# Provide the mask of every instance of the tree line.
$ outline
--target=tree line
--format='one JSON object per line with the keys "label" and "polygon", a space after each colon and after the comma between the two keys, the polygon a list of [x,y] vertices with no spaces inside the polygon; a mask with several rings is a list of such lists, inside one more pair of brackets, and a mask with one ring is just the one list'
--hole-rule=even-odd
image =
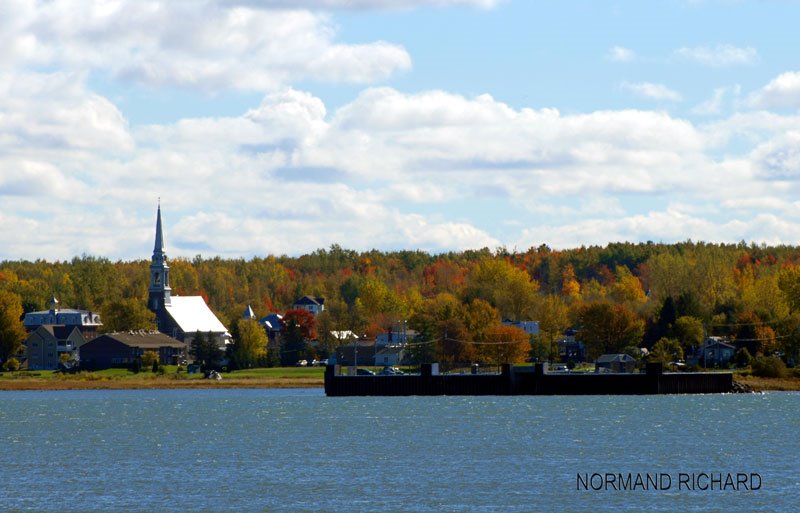
{"label": "tree line", "polygon": [[[314,319],[312,329],[322,351],[329,351],[343,342],[331,333],[345,330],[368,336],[405,326],[417,332],[419,343],[413,347],[419,359],[449,360],[553,358],[565,328],[576,328],[591,357],[629,347],[644,347],[672,353],[699,344],[706,335],[724,335],[752,354],[778,354],[787,359],[798,357],[800,317],[800,247],[748,244],[720,244],[688,241],[676,244],[624,243],[556,250],[543,245],[520,252],[503,248],[432,254],[420,251],[352,251],[336,245],[301,256],[270,256],[247,259],[177,258],[169,260],[173,295],[202,295],[224,324],[234,329],[248,304],[259,316],[288,310],[296,299],[306,294],[325,298],[325,311]],[[47,309],[50,297],[56,296],[62,306],[100,311],[106,331],[153,328],[153,317],[146,307],[149,273],[149,260],[117,261],[86,255],[67,261],[0,261],[0,307],[3,313],[0,329],[24,312]],[[500,324],[501,319],[539,321],[540,335],[512,348],[523,335]],[[0,359],[9,353],[0,346]]]}

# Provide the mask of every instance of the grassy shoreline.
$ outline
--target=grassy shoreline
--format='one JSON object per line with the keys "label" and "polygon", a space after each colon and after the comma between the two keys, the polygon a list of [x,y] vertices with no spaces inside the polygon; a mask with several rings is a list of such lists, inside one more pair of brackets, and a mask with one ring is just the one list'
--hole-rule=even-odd
{"label": "grassy shoreline", "polygon": [[[178,373],[175,368],[168,368],[163,375],[147,372],[133,373],[124,369],[110,369],[102,371],[73,374],[62,374],[51,371],[30,372],[26,371],[0,373],[0,391],[29,390],[72,390],[95,389],[200,389],[223,388],[318,388],[324,387],[324,367],[308,367],[262,368],[237,371],[222,374],[223,380],[204,379],[202,375],[194,374]],[[734,380],[747,385],[758,391],[800,391],[800,378],[795,377],[779,378],[763,378],[744,373],[734,372]]]}
{"label": "grassy shoreline", "polygon": [[50,371],[28,372],[24,371],[0,373],[0,391],[21,390],[70,390],[93,389],[190,389],[213,388],[321,388],[324,384],[324,368],[290,368],[250,369],[222,374],[223,380],[204,379],[200,374],[190,375],[169,367],[163,375],[147,372],[133,373],[124,369],[111,369],[93,372],[83,372],[75,374],[62,374]]}

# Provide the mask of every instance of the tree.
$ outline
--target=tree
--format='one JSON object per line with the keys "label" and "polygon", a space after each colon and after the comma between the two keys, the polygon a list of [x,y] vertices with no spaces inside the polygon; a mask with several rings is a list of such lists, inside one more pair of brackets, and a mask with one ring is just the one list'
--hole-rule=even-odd
{"label": "tree", "polygon": [[315,317],[312,313],[302,309],[291,309],[286,312],[283,318],[284,329],[287,325],[294,324],[299,330],[301,335],[308,340],[313,340],[317,338]]}
{"label": "tree", "polygon": [[102,328],[104,332],[115,332],[137,330],[152,330],[156,327],[155,320],[155,314],[147,308],[145,302],[137,298],[122,298],[117,300],[105,303],[101,308],[101,312],[103,324]]}
{"label": "tree", "polygon": [[23,312],[20,296],[12,292],[0,290],[0,362],[4,362],[17,353],[26,337],[26,333],[21,319]]}
{"label": "tree", "polygon": [[157,351],[147,350],[149,351],[144,351],[141,357],[142,365],[143,367],[147,367],[151,368],[155,366],[157,368],[159,361],[159,355]]}
{"label": "tree", "polygon": [[223,354],[219,347],[213,334],[209,333],[207,334],[197,331],[193,337],[190,344],[190,350],[195,362],[200,364],[203,370],[214,368],[218,366]]}
{"label": "tree", "polygon": [[535,316],[539,323],[539,333],[533,342],[534,357],[542,360],[557,361],[559,356],[558,342],[570,324],[568,315],[569,308],[560,296],[550,294],[544,297],[539,301],[535,310]]}
{"label": "tree", "polygon": [[683,349],[679,341],[675,339],[665,338],[661,338],[653,347],[649,356],[649,361],[656,362],[660,362],[665,364],[683,359],[684,355]]}
{"label": "tree", "polygon": [[234,342],[232,353],[232,361],[237,368],[247,368],[259,365],[264,361],[266,357],[268,340],[264,330],[255,319],[239,319],[236,324],[237,326],[238,337]]}
{"label": "tree", "polygon": [[451,366],[455,366],[459,364],[471,364],[475,358],[475,349],[470,334],[461,320],[455,319],[440,321],[438,328],[440,332],[440,337],[436,352],[437,360],[441,363]]}
{"label": "tree", "polygon": [[577,338],[585,344],[589,358],[594,359],[603,354],[620,352],[626,346],[640,344],[644,331],[644,322],[633,312],[623,305],[619,305],[604,301],[581,305],[578,309],[577,317],[580,328]]}
{"label": "tree", "polygon": [[528,334],[523,330],[514,326],[496,325],[487,331],[485,341],[477,345],[478,358],[485,363],[497,365],[505,363],[524,363],[528,358],[531,348],[530,340]]}
{"label": "tree", "polygon": [[701,320],[694,317],[686,316],[681,316],[676,319],[673,331],[675,335],[684,348],[688,348],[694,346],[699,346],[703,343],[705,336],[705,331]]}

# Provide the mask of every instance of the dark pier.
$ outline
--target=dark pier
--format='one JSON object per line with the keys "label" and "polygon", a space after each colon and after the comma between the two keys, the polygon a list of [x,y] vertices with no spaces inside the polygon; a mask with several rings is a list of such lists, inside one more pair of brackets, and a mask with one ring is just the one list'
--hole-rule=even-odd
{"label": "dark pier", "polygon": [[327,366],[325,373],[325,393],[329,396],[404,396],[417,395],[424,396],[447,395],[628,395],[724,393],[733,391],[733,377],[731,373],[708,372],[704,373],[664,373],[661,363],[649,363],[645,373],[583,373],[547,372],[546,364],[537,364],[533,367],[515,367],[509,364],[503,364],[501,374],[438,374],[437,364],[423,364],[419,375],[341,376],[336,366]]}

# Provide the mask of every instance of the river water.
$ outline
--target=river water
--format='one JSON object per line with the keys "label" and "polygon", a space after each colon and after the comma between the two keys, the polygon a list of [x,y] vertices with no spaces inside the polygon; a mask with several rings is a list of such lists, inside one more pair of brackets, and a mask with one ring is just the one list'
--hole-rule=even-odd
{"label": "river water", "polygon": [[[326,398],[321,390],[165,390],[0,392],[0,511],[162,511],[485,511],[799,511],[800,497],[800,394],[657,396]],[[627,477],[658,480],[661,485],[632,488],[624,482]],[[728,474],[744,481],[722,489]]]}

